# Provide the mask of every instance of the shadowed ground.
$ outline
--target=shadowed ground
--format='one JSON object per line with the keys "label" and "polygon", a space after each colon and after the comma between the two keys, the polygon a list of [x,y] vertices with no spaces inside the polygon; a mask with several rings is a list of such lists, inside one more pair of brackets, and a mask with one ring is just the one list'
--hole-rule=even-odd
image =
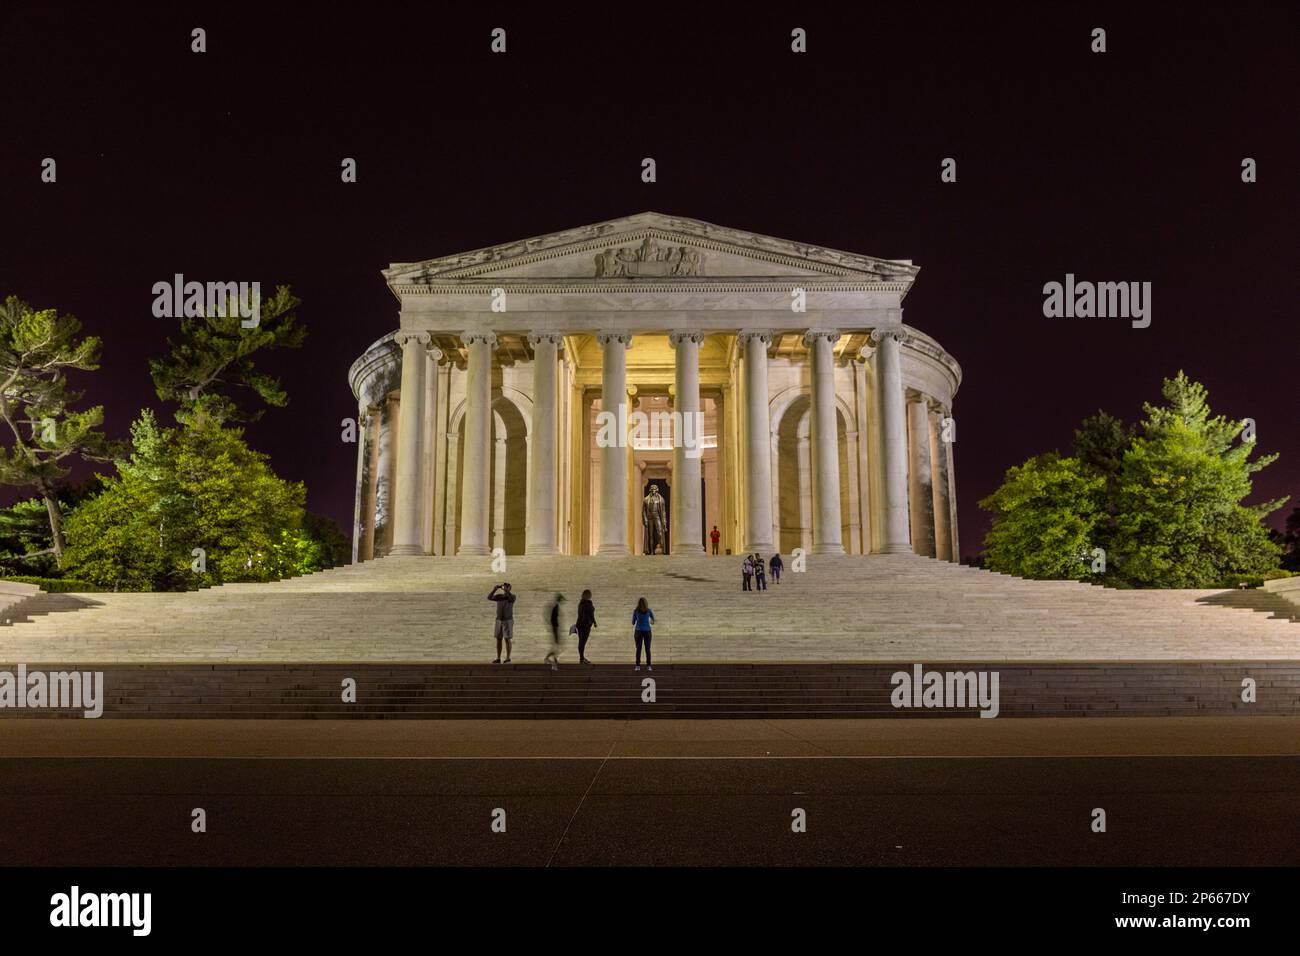
{"label": "shadowed ground", "polygon": [[[14,865],[428,864],[597,865],[725,864],[916,865],[1294,865],[1300,861],[1300,765],[1293,719],[1202,719],[1142,720],[931,721],[497,722],[338,724],[331,722],[0,722],[0,821],[0,854]],[[194,806],[207,810],[208,831],[197,835],[189,827]],[[1095,807],[1106,810],[1106,833],[1090,829]],[[489,828],[497,808],[506,811],[506,833]],[[807,832],[790,829],[795,809],[806,813]]]}

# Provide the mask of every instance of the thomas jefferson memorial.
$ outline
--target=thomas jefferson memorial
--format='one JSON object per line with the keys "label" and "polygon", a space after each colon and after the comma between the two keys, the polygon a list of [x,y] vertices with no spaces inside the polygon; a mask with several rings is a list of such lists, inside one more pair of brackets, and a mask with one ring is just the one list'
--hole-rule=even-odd
{"label": "thomas jefferson memorial", "polygon": [[715,525],[721,534],[719,552],[916,553],[954,562],[959,557],[953,463],[953,400],[962,377],[959,365],[935,340],[902,322],[902,303],[920,269],[909,260],[878,259],[656,213],[643,214],[436,259],[391,265],[383,274],[400,305],[398,329],[371,345],[349,370],[359,425],[353,552],[358,562],[386,555],[627,554],[644,550],[643,500],[654,485],[666,501],[668,553],[701,554]]}

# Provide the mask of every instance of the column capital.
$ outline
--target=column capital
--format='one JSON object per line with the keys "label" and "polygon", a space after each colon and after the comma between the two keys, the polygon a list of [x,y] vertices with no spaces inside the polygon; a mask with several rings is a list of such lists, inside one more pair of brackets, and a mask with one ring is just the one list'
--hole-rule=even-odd
{"label": "column capital", "polygon": [[616,343],[625,346],[629,345],[632,337],[631,333],[621,330],[604,330],[597,332],[596,337],[599,344],[603,346]]}
{"label": "column capital", "polygon": [[489,330],[467,330],[460,335],[463,343],[468,346],[481,342],[487,344],[490,348],[496,346],[497,340],[495,333]]}
{"label": "column capital", "polygon": [[765,330],[743,330],[736,334],[739,340],[744,344],[750,341],[760,341],[765,347],[770,345],[772,341],[772,332]]}
{"label": "column capital", "polygon": [[435,364],[441,362],[445,354],[442,349],[436,346],[430,345],[425,350],[427,358],[433,361]]}
{"label": "column capital", "polygon": [[683,341],[689,341],[697,345],[701,344],[704,338],[704,333],[696,330],[674,330],[669,333],[668,337],[671,345],[675,347],[679,346]]}
{"label": "column capital", "polygon": [[939,414],[940,416],[947,417],[951,416],[951,411],[948,406],[936,399],[930,398],[929,403],[929,410],[933,413]]}
{"label": "column capital", "polygon": [[527,334],[527,341],[531,346],[535,347],[545,342],[559,346],[562,344],[563,338],[562,334],[557,332],[540,332],[534,331]]}
{"label": "column capital", "polygon": [[832,329],[808,329],[803,336],[803,343],[805,347],[812,348],[818,338],[825,338],[832,346],[836,343],[840,337],[840,331]]}
{"label": "column capital", "polygon": [[396,333],[394,339],[398,345],[404,348],[411,343],[426,346],[431,342],[431,336],[429,332],[425,331],[404,330]]}
{"label": "column capital", "polygon": [[870,337],[871,342],[876,343],[881,343],[887,338],[892,340],[901,344],[906,340],[907,336],[906,332],[900,327],[878,327],[872,330]]}

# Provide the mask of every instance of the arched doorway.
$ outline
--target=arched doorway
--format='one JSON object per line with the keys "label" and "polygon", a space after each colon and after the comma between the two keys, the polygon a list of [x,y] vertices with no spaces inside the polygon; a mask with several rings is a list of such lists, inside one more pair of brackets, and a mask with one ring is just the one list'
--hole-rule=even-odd
{"label": "arched doorway", "polygon": [[[529,441],[526,416],[511,398],[499,395],[493,399],[492,406],[489,466],[489,547],[503,549],[506,554],[524,554],[526,545]],[[456,459],[458,470],[455,493],[456,509],[455,546],[459,549],[463,521],[464,459],[464,431],[465,419],[462,415],[457,426],[457,442]]]}
{"label": "arched doorway", "polygon": [[[812,551],[812,452],[810,436],[812,414],[810,393],[803,391],[785,405],[773,427],[776,449],[773,476],[774,512],[778,549],[787,553],[797,547]],[[837,406],[836,414],[841,527],[842,539],[848,549],[853,528],[852,483],[857,469],[850,468],[848,430],[843,410]]]}

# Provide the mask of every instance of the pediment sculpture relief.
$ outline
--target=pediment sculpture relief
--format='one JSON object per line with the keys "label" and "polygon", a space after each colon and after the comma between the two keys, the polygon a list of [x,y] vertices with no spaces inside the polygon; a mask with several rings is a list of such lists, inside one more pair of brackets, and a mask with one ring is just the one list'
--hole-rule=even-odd
{"label": "pediment sculpture relief", "polygon": [[699,276],[704,254],[698,249],[687,246],[671,246],[647,237],[638,245],[607,249],[595,256],[595,277],[630,276]]}

